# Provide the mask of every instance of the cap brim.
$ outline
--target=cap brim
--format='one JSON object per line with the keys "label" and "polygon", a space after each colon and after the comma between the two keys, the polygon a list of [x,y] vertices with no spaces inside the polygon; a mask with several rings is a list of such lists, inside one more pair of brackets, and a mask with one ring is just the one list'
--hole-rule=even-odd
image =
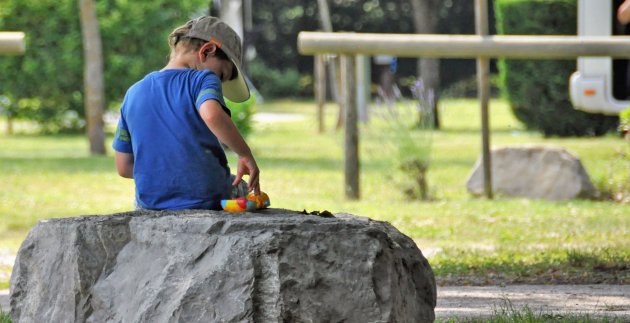
{"label": "cap brim", "polygon": [[243,73],[237,64],[234,64],[238,71],[238,75],[235,79],[228,81],[222,83],[222,88],[223,96],[230,100],[230,101],[238,103],[246,101],[250,98],[250,92],[244,77]]}

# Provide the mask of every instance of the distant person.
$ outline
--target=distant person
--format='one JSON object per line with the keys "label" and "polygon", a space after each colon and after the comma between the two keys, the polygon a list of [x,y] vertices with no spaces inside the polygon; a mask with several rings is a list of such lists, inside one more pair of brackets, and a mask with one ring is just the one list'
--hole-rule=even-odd
{"label": "distant person", "polygon": [[[128,89],[121,107],[121,116],[112,146],[115,150],[116,167],[120,176],[135,179],[135,200],[138,208],[159,210],[166,209],[220,209],[221,200],[245,196],[250,190],[256,194],[260,192],[259,169],[250,149],[233,122],[222,96],[236,102],[246,101],[250,94],[240,67],[242,54],[240,38],[233,29],[215,17],[205,16],[190,21],[174,30],[167,38],[171,49],[169,62],[163,69],[150,73]],[[221,142],[238,155],[236,176],[231,175]],[[249,175],[249,184],[242,181],[243,175]]]}
{"label": "distant person", "polygon": [[619,7],[617,11],[617,20],[622,24],[628,24],[630,21],[630,0],[625,0]]}
{"label": "distant person", "polygon": [[[630,96],[630,67],[627,59],[613,59],[613,85],[612,87],[613,95],[616,99],[623,100],[627,100]],[[629,29],[628,23],[630,23],[630,0],[626,0],[621,3],[617,9],[617,16],[616,14],[617,21],[614,25],[615,30],[614,34],[619,35],[628,35]],[[618,73],[614,71],[619,71]]]}

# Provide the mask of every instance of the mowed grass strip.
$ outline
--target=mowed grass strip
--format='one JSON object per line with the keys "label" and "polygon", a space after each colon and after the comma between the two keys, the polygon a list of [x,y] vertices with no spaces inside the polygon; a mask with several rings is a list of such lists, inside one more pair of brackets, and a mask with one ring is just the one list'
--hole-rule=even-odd
{"label": "mowed grass strip", "polygon": [[[375,135],[368,124],[361,126],[361,201],[349,201],[344,196],[343,130],[335,130],[337,111],[336,105],[326,104],[326,130],[322,135],[317,132],[316,106],[312,102],[291,100],[267,102],[255,108],[260,112],[303,115],[302,119],[256,122],[248,140],[254,151],[261,169],[261,188],[270,195],[273,207],[297,210],[347,212],[389,222],[416,241],[431,263],[440,284],[482,284],[524,282],[595,282],[630,283],[630,206],[607,201],[574,200],[558,202],[499,197],[492,200],[473,197],[466,191],[465,181],[481,151],[479,110],[476,100],[442,100],[440,109],[442,129],[431,134],[411,131],[418,140],[431,140],[432,149],[429,176],[431,201],[406,200],[400,188],[400,175],[395,164],[395,147],[385,134]],[[115,172],[111,149],[107,157],[88,156],[86,139],[82,136],[0,135],[0,251],[14,253],[29,229],[40,219],[126,211],[133,208],[133,182],[119,177]],[[505,101],[491,101],[491,142],[492,146],[532,144],[564,147],[580,158],[594,183],[604,183],[613,179],[622,180],[628,176],[628,164],[618,157],[629,149],[628,143],[614,135],[597,138],[544,138],[536,133],[527,131],[514,119]],[[231,165],[235,165],[235,156],[229,154]]]}

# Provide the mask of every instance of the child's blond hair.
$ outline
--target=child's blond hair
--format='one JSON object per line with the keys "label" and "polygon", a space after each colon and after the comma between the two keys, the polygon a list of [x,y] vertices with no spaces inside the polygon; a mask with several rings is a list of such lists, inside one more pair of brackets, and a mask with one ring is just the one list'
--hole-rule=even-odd
{"label": "child's blond hair", "polygon": [[196,51],[207,42],[201,39],[187,37],[186,35],[190,30],[192,26],[191,22],[176,28],[172,31],[168,37],[168,41],[171,52],[171,56],[176,52],[177,45],[181,45],[187,51]]}
{"label": "child's blond hair", "polygon": [[[197,38],[193,38],[186,36],[190,30],[192,26],[191,22],[176,28],[171,33],[168,38],[169,47],[171,48],[171,52],[170,56],[172,58],[176,51],[177,45],[181,44],[180,46],[184,48],[185,52],[192,51],[196,51],[204,44],[208,42]],[[225,60],[229,60],[226,54],[219,48],[217,48],[216,53],[219,57]],[[238,74],[238,71],[236,69],[233,75],[235,78]]]}

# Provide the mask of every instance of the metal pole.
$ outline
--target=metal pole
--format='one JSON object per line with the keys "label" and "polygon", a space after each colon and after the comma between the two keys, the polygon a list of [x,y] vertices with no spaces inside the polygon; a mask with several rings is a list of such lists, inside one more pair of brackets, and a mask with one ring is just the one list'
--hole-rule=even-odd
{"label": "metal pole", "polygon": [[345,193],[347,198],[355,200],[360,198],[359,185],[359,155],[358,146],[359,142],[358,133],[358,116],[356,102],[355,73],[355,56],[345,55],[341,55],[341,66],[343,94],[343,103],[346,116],[345,119]]}
{"label": "metal pole", "polygon": [[[481,114],[482,142],[483,173],[484,177],[484,193],[488,199],[493,199],[490,145],[489,120],[489,93],[490,89],[489,82],[489,59],[484,57],[477,57],[477,64],[478,92],[478,98],[480,102]],[[489,31],[488,27],[487,6],[487,0],[475,0],[475,15],[476,31],[479,36],[487,36]]]}
{"label": "metal pole", "polygon": [[0,54],[5,55],[11,55],[9,54],[17,55],[25,53],[25,40],[24,42],[25,34],[22,32],[0,32]]}

